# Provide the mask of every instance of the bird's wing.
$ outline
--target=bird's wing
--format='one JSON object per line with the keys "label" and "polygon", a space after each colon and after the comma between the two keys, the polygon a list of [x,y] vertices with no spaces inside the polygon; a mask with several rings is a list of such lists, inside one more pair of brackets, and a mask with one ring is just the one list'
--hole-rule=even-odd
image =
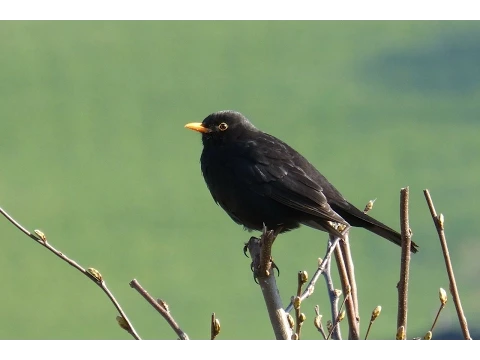
{"label": "bird's wing", "polygon": [[[261,179],[261,185],[266,195],[279,202],[300,211],[328,220],[345,224],[345,220],[332,210],[320,186],[311,180],[307,174],[302,169],[292,165],[278,164],[279,168],[261,164],[254,165],[254,171]],[[264,181],[266,177],[270,181]],[[270,176],[265,176],[266,172]]]}
{"label": "bird's wing", "polygon": [[235,161],[240,179],[251,189],[261,195],[266,196],[294,209],[323,219],[345,224],[345,220],[332,210],[322,190],[321,185],[314,181],[303,169],[297,158],[298,153],[277,139],[271,142],[270,146],[255,146],[255,155],[244,157]]}

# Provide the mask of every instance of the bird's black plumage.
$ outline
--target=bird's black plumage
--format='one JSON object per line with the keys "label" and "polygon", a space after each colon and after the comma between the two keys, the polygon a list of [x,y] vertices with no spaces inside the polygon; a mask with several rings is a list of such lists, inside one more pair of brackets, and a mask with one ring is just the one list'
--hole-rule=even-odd
{"label": "bird's black plumage", "polygon": [[[281,228],[280,232],[292,230],[303,224],[342,237],[342,235],[330,222],[364,228],[398,245],[402,244],[399,233],[371,217],[348,202],[332,184],[307,160],[287,144],[275,137],[259,130],[241,113],[234,111],[220,111],[207,116],[202,123],[189,123],[186,127],[202,133],[203,149],[200,162],[204,178],[213,198],[235,222],[250,230],[262,230],[264,223],[268,229],[275,230]],[[412,242],[412,251],[417,252],[417,245]]]}

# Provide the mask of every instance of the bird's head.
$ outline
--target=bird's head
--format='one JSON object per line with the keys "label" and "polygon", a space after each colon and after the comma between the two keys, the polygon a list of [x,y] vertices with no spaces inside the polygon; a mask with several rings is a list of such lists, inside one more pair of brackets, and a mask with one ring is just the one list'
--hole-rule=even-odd
{"label": "bird's head", "polygon": [[215,112],[206,117],[201,123],[189,123],[185,125],[186,128],[202,133],[202,138],[203,144],[223,143],[237,139],[246,132],[251,131],[257,131],[257,130],[244,115],[238,112],[230,110],[225,110],[223,111]]}

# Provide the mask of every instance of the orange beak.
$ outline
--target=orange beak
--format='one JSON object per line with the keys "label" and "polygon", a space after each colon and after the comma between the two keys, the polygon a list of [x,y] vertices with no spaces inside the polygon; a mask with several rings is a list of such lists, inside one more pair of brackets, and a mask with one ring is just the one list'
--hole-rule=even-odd
{"label": "orange beak", "polygon": [[207,133],[211,132],[211,130],[203,126],[202,123],[189,123],[185,125],[185,128],[196,131],[202,133]]}

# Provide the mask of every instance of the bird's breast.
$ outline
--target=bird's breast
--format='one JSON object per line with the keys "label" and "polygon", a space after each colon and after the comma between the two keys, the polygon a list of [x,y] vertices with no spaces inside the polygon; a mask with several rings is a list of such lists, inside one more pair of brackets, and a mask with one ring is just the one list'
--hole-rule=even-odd
{"label": "bird's breast", "polygon": [[217,203],[221,203],[223,199],[228,198],[235,186],[235,169],[231,166],[232,158],[227,151],[223,151],[215,149],[211,149],[205,148],[201,157],[201,169],[206,183],[214,199]]}
{"label": "bird's breast", "polygon": [[[290,221],[292,209],[279,203],[269,196],[271,189],[269,184],[277,178],[272,172],[268,170],[244,151],[236,150],[232,152],[228,149],[206,149],[202,152],[201,163],[202,172],[208,188],[215,202],[221,206],[234,221],[249,229],[261,230],[264,223],[272,229],[281,224],[287,225],[286,228],[293,228],[298,226],[297,220]],[[284,175],[283,171],[280,175]]]}
{"label": "bird's breast", "polygon": [[226,153],[204,150],[201,159],[201,168],[204,179],[209,190],[215,202],[222,207],[233,220],[240,224],[245,225],[245,215],[241,212],[245,205],[242,205],[242,194],[246,193],[241,183],[241,179],[235,176],[235,169],[232,162],[234,160]]}

